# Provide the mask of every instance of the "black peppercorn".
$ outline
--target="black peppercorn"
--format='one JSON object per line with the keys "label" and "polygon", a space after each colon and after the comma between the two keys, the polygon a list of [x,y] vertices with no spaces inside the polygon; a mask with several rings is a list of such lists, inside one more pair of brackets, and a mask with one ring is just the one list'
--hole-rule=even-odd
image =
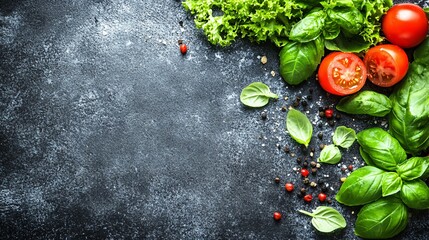
{"label": "black peppercorn", "polygon": [[261,118],[262,120],[266,120],[267,118],[267,112],[263,111],[262,113],[261,111]]}
{"label": "black peppercorn", "polygon": [[274,180],[275,183],[280,183],[280,178],[278,177],[277,176]]}
{"label": "black peppercorn", "polygon": [[306,193],[306,188],[301,188],[300,191],[301,195],[305,195]]}
{"label": "black peppercorn", "polygon": [[282,112],[286,112],[287,111],[287,107],[286,106],[282,106],[281,110]]}
{"label": "black peppercorn", "polygon": [[322,144],[319,145],[319,149],[322,150],[323,150],[325,146],[326,145],[322,143]]}
{"label": "black peppercorn", "polygon": [[316,169],[315,167],[311,169],[311,172],[314,176],[317,172],[317,167]]}
{"label": "black peppercorn", "polygon": [[324,111],[320,111],[319,114],[320,117],[324,117],[325,115]]}
{"label": "black peppercorn", "polygon": [[303,163],[303,167],[308,167],[308,161],[305,160]]}
{"label": "black peppercorn", "polygon": [[330,126],[334,126],[335,125],[335,121],[331,120],[329,120],[328,123]]}
{"label": "black peppercorn", "polygon": [[302,102],[301,100],[301,105],[305,107],[309,105],[308,104],[307,101],[303,100]]}
{"label": "black peppercorn", "polygon": [[317,136],[318,136],[319,139],[323,139],[323,133],[321,132],[319,132]]}
{"label": "black peppercorn", "polygon": [[316,162],[315,161],[311,161],[310,164],[310,166],[314,168],[315,166],[316,168]]}
{"label": "black peppercorn", "polygon": [[337,113],[336,115],[335,113],[335,117],[337,120],[341,119],[341,115]]}
{"label": "black peppercorn", "polygon": [[307,185],[310,183],[310,180],[307,178],[304,178],[303,182],[306,186]]}
{"label": "black peppercorn", "polygon": [[288,145],[284,146],[284,152],[289,153],[290,151],[289,147],[287,146]]}

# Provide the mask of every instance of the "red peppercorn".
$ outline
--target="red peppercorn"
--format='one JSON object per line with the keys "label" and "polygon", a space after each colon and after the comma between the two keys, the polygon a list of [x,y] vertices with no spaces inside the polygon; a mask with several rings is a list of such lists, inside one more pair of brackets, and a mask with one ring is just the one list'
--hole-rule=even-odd
{"label": "red peppercorn", "polygon": [[349,171],[353,171],[353,165],[349,165],[348,168]]}
{"label": "red peppercorn", "polygon": [[183,55],[186,54],[188,49],[186,44],[182,43],[180,45],[180,51]]}
{"label": "red peppercorn", "polygon": [[286,183],[285,186],[286,191],[290,192],[294,190],[294,186],[293,183]]}
{"label": "red peppercorn", "polygon": [[332,118],[334,114],[334,113],[333,109],[329,108],[325,110],[325,117],[328,118]]}
{"label": "red peppercorn", "polygon": [[282,214],[279,212],[274,212],[273,215],[274,220],[276,221],[280,221],[282,217]]}
{"label": "red peppercorn", "polygon": [[327,197],[326,194],[322,193],[319,193],[318,198],[320,202],[324,202],[325,201]]}
{"label": "red peppercorn", "polygon": [[309,202],[311,202],[313,198],[314,197],[310,194],[308,194],[304,196],[304,201]]}
{"label": "red peppercorn", "polygon": [[302,176],[304,177],[308,177],[309,173],[309,172],[306,168],[302,168],[304,169],[300,169],[302,170],[300,171]]}

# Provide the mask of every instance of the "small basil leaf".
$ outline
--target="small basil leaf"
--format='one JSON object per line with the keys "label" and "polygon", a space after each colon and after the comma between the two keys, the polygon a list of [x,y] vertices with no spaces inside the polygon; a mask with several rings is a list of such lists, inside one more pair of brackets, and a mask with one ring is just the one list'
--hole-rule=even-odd
{"label": "small basil leaf", "polygon": [[362,147],[359,148],[360,154],[362,158],[366,164],[366,165],[371,166],[376,166],[372,159],[371,158],[368,154],[368,153],[365,152]]}
{"label": "small basil leaf", "polygon": [[291,136],[294,140],[301,144],[305,144],[306,148],[311,140],[313,129],[312,125],[306,115],[297,110],[293,109],[290,109],[287,115],[286,120],[286,126],[287,130]]}
{"label": "small basil leaf", "polygon": [[336,196],[336,200],[341,203],[348,206],[354,206],[363,205],[367,203],[372,202],[378,199],[382,196],[382,180],[384,171],[375,167],[369,166],[364,167],[360,168],[350,174],[342,185],[339,191]]}
{"label": "small basil leaf", "polygon": [[382,185],[382,196],[384,197],[395,194],[396,193],[400,191],[402,186],[402,180],[397,173],[393,172],[385,172],[384,174],[383,172]]}
{"label": "small basil leaf", "polygon": [[324,21],[326,17],[326,13],[322,10],[318,10],[310,13],[294,25],[293,26],[289,34],[289,39],[294,41],[303,42],[308,42],[314,40],[319,37],[321,33],[324,26]]}
{"label": "small basil leaf", "polygon": [[392,105],[390,99],[386,95],[371,91],[366,90],[353,95],[342,98],[336,106],[337,110],[350,114],[365,114],[378,117],[382,117],[386,115],[391,111]]}
{"label": "small basil leaf", "polygon": [[368,154],[373,161],[376,166],[383,169],[390,171],[395,171],[397,164],[399,164],[406,160],[407,156],[405,151],[396,139],[392,137],[389,133],[382,129],[377,127],[375,128],[370,128],[362,131],[357,134],[357,140],[361,146],[364,151]]}
{"label": "small basil leaf", "polygon": [[353,129],[345,127],[346,126],[340,126],[336,128],[336,129],[333,136],[333,141],[334,145],[339,146],[343,148],[349,148],[353,144],[356,139],[356,133]]}
{"label": "small basil leaf", "polygon": [[325,146],[322,150],[319,157],[318,162],[332,164],[336,164],[341,161],[342,156],[340,151],[339,148],[332,144]]}
{"label": "small basil leaf", "polygon": [[271,92],[270,88],[268,86],[261,82],[253,82],[247,86],[243,89],[240,95],[240,101],[245,105],[251,107],[262,107],[268,104],[270,98],[278,99],[278,95],[275,94]]}
{"label": "small basil leaf", "polygon": [[312,217],[312,225],[319,231],[325,233],[330,233],[335,231],[336,230],[345,228],[347,225],[346,221],[342,215],[336,210],[331,207],[322,206],[318,206],[312,213],[302,210],[297,210],[301,213]]}
{"label": "small basil leaf", "polygon": [[326,40],[324,44],[327,49],[332,51],[336,51],[351,52],[358,53],[368,49],[371,45],[371,44],[363,39],[359,36],[355,35],[352,39],[346,36],[342,33],[341,33],[334,39],[330,40]]}
{"label": "small basil leaf", "polygon": [[429,167],[429,157],[413,157],[405,161],[397,167],[397,172],[402,179],[407,181],[416,179],[422,177],[426,172]]}
{"label": "small basil leaf", "polygon": [[429,188],[424,181],[423,181],[419,179],[415,179],[417,180],[408,181],[404,181],[400,194],[400,196],[402,200],[408,207],[416,209],[428,209],[429,207]]}
{"label": "small basil leaf", "polygon": [[407,225],[408,221],[408,211],[406,207],[398,197],[390,196],[368,204],[363,207],[358,214],[356,219],[354,232],[359,237],[367,239],[384,239],[393,237],[403,231]]}
{"label": "small basil leaf", "polygon": [[320,37],[316,39],[316,40],[304,43],[300,43],[295,41],[289,42],[283,47],[279,54],[280,60],[280,74],[285,82],[292,85],[296,85],[306,80],[313,75],[322,58],[324,54],[324,40]]}

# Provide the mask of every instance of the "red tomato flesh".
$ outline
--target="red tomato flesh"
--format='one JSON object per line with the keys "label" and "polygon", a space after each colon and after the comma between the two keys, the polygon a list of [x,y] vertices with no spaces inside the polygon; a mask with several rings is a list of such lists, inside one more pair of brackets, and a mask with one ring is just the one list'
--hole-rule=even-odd
{"label": "red tomato flesh", "polygon": [[403,3],[401,4],[397,4],[390,8],[386,13],[382,20],[382,30],[388,41],[394,44],[404,48],[409,48],[414,47],[418,45],[425,39],[428,32],[428,19],[423,9],[419,6],[415,4],[409,3]]}
{"label": "red tomato flesh", "polygon": [[356,55],[352,53],[337,52],[333,52],[326,56],[322,61],[319,67],[318,74],[319,83],[324,90],[334,95],[343,96],[355,93],[361,89],[364,85],[366,81],[367,75],[367,71],[365,66],[362,60]]}
{"label": "red tomato flesh", "polygon": [[389,44],[385,44],[383,45],[379,45],[369,49],[365,56],[364,60],[368,73],[368,79],[376,85],[383,87],[390,87],[394,85],[404,78],[407,72],[409,64],[407,55],[403,49],[395,45]]}

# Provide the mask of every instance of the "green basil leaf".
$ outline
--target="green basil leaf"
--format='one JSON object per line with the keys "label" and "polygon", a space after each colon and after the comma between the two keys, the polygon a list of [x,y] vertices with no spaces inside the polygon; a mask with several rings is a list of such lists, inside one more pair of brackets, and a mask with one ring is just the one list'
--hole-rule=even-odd
{"label": "green basil leaf", "polygon": [[330,233],[335,231],[336,230],[345,228],[347,225],[346,221],[342,215],[338,211],[331,207],[322,206],[318,206],[312,213],[302,210],[298,210],[299,212],[312,217],[312,225],[319,231],[325,233]]}
{"label": "green basil leaf", "polygon": [[349,148],[353,144],[356,139],[356,133],[354,129],[348,128],[344,126],[340,126],[336,128],[336,129],[333,136],[333,141],[334,145],[339,146],[343,148]]}
{"label": "green basil leaf", "polygon": [[294,25],[293,26],[289,34],[289,39],[294,41],[303,42],[307,42],[312,41],[319,37],[321,33],[324,26],[324,22],[326,17],[326,13],[322,10],[318,10],[310,13]]}
{"label": "green basil leaf", "polygon": [[268,104],[270,98],[273,98],[278,99],[278,95],[275,94],[271,92],[270,88],[268,86],[261,82],[253,82],[244,88],[241,93],[240,97],[240,101],[245,105],[251,107],[262,107]]}
{"label": "green basil leaf", "polygon": [[429,157],[413,157],[409,159],[400,164],[397,168],[397,172],[402,179],[408,181],[416,179],[421,177],[425,174],[429,167]]}
{"label": "green basil leaf", "polygon": [[346,180],[342,185],[339,191],[336,196],[336,200],[341,203],[348,206],[354,206],[363,205],[367,203],[372,202],[378,199],[382,196],[382,180],[384,171],[375,167],[370,166],[366,166],[356,170],[349,175]]}
{"label": "green basil leaf", "polygon": [[400,196],[402,200],[408,207],[416,209],[428,209],[429,207],[429,188],[424,181],[423,181],[419,179],[415,179],[417,180],[408,181],[404,181],[400,194]]}
{"label": "green basil leaf", "polygon": [[280,74],[285,82],[292,85],[296,85],[306,80],[313,75],[317,68],[324,54],[324,46],[323,39],[319,37],[316,40],[304,43],[294,42],[290,42],[285,45],[282,49],[279,54],[280,60],[280,64],[279,68]]}
{"label": "green basil leaf", "polygon": [[358,214],[356,219],[354,232],[359,237],[367,239],[384,239],[393,237],[403,231],[407,225],[408,221],[408,211],[406,207],[398,197],[390,196],[368,204],[363,207]]}
{"label": "green basil leaf", "polygon": [[402,186],[402,180],[396,172],[385,172],[384,174],[383,172],[382,185],[382,196],[384,197],[395,194],[396,193],[400,191]]}
{"label": "green basil leaf", "polygon": [[364,20],[364,16],[362,14],[357,8],[353,7],[335,7],[337,8],[327,10],[328,16],[342,28],[342,30],[354,35],[359,33],[363,27]]}
{"label": "green basil leaf", "polygon": [[293,109],[290,109],[287,115],[286,120],[286,126],[287,130],[293,139],[299,143],[304,145],[307,147],[311,140],[313,129],[312,125],[306,115],[297,110]]}
{"label": "green basil leaf", "polygon": [[[429,147],[429,129],[428,125],[429,117],[429,90],[429,80],[429,63],[423,63],[423,61],[415,61],[410,65],[406,76],[395,88],[393,92],[390,96],[392,103],[392,111],[389,115],[389,131],[399,142],[406,151],[414,155],[418,155]],[[427,52],[417,52],[422,56],[428,56]]]}
{"label": "green basil leaf", "polygon": [[341,161],[342,156],[339,148],[332,144],[325,146],[322,150],[319,157],[318,162],[332,164],[336,164]]}
{"label": "green basil leaf", "polygon": [[392,106],[390,99],[386,95],[371,91],[366,90],[353,95],[342,98],[336,106],[337,110],[350,114],[364,114],[378,117],[382,117],[391,112]]}
{"label": "green basil leaf", "polygon": [[335,39],[331,40],[326,40],[324,44],[327,49],[332,51],[336,51],[351,52],[358,53],[367,50],[371,45],[369,42],[365,41],[362,37],[358,36],[355,36],[351,38],[346,36],[345,35],[345,34],[341,32]]}
{"label": "green basil leaf", "polygon": [[405,150],[401,146],[398,141],[394,138],[387,132],[380,128],[370,128],[362,131],[357,134],[357,140],[361,146],[364,151],[368,154],[373,161],[376,166],[383,169],[390,171],[395,171],[397,164],[399,164],[406,160],[407,156]]}
{"label": "green basil leaf", "polygon": [[429,51],[429,38],[426,38],[416,49],[413,54],[414,58],[414,62],[415,61],[422,64],[427,66],[429,63],[429,55],[427,54]]}
{"label": "green basil leaf", "polygon": [[326,17],[325,21],[325,25],[322,32],[325,40],[332,40],[338,37],[341,31],[340,28],[340,26],[331,19],[328,17]]}
{"label": "green basil leaf", "polygon": [[362,158],[366,164],[366,165],[371,166],[376,166],[375,164],[369,155],[369,154],[364,151],[362,147],[360,147],[359,150],[360,154]]}

